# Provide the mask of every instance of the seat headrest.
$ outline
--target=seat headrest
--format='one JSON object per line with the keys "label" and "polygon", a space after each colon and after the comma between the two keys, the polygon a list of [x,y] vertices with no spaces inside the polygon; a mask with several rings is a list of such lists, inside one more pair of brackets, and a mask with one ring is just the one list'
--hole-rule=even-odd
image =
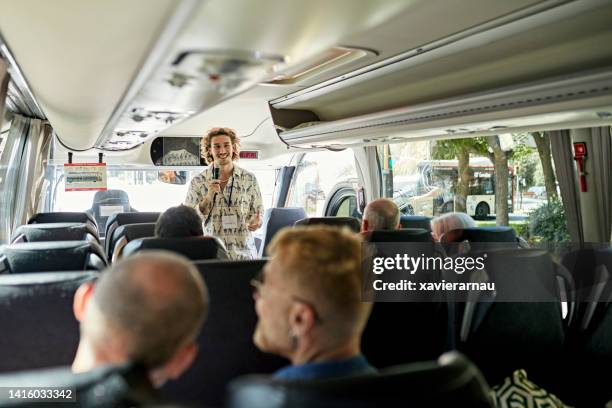
{"label": "seat headrest", "polygon": [[93,216],[85,212],[47,212],[43,213],[38,213],[34,215],[28,220],[28,224],[44,223],[67,222],[90,223],[97,228],[96,222]]}
{"label": "seat headrest", "polygon": [[345,226],[350,228],[354,232],[360,232],[360,225],[359,221],[355,218],[351,217],[312,217],[302,219],[295,222],[295,226],[300,226],[315,225],[320,224],[341,227]]}
{"label": "seat headrest", "polygon": [[115,241],[119,238],[123,236],[127,237],[128,241],[131,241],[135,239],[149,237],[154,237],[156,223],[149,222],[147,223],[138,223],[128,224],[122,225],[115,230],[113,234],[113,240]]}
{"label": "seat headrest", "polygon": [[400,216],[400,223],[402,228],[421,228],[431,232],[431,218],[424,216],[408,215],[402,214]]}
{"label": "seat headrest", "polygon": [[106,259],[101,248],[97,243],[82,241],[50,241],[48,242],[38,242],[11,244],[0,247],[0,268],[4,268],[0,273],[18,273],[75,270],[103,270],[106,266]]}
{"label": "seat headrest", "polygon": [[104,227],[105,229],[105,235],[109,236],[113,236],[114,229],[122,225],[128,224],[143,223],[156,223],[161,213],[157,212],[115,212],[109,216]]}
{"label": "seat headrest", "polygon": [[384,242],[434,242],[431,234],[428,230],[420,228],[406,228],[408,229],[392,230],[381,230],[371,231],[363,235],[365,239],[370,242],[377,242],[381,243]]}
{"label": "seat headrest", "polygon": [[462,235],[459,239],[460,241],[467,240],[470,242],[488,242],[511,243],[515,243],[517,242],[515,230],[511,227],[503,226],[497,226],[495,227],[476,227],[463,229]]}
{"label": "seat headrest", "polygon": [[[62,406],[87,407],[100,407],[151,406],[157,402],[157,396],[148,378],[147,372],[142,368],[129,364],[99,367],[84,373],[72,373],[69,367],[18,372],[0,375],[0,387],[22,388],[27,387],[38,387],[64,389],[74,389],[72,399],[59,402]],[[18,402],[14,399],[9,399],[6,393],[0,401],[0,408],[23,406],[22,401]]]}
{"label": "seat headrest", "polygon": [[102,204],[109,201],[118,202],[125,202],[129,203],[129,196],[125,191],[121,190],[113,189],[109,189],[111,190],[97,191],[95,194],[93,200],[94,204],[99,203],[97,204]]}
{"label": "seat headrest", "polygon": [[282,381],[258,376],[239,379],[230,384],[228,406],[232,408],[257,408],[262,407],[273,408],[290,407],[294,408],[311,407],[330,407],[341,408],[356,407],[360,408],[386,406],[453,406],[492,407],[492,402],[489,395],[489,388],[478,369],[462,355],[456,352],[444,353],[437,361],[409,364],[393,367],[382,371],[377,375],[346,377],[321,381]]}
{"label": "seat headrest", "polygon": [[31,242],[54,241],[93,241],[98,242],[97,231],[92,224],[88,223],[56,222],[58,223],[39,223],[22,225],[16,229],[11,242]]}
{"label": "seat headrest", "polygon": [[158,219],[161,213],[157,212],[124,212],[120,213],[114,213],[109,216],[107,223],[110,226],[112,223],[116,222],[118,226],[127,224],[146,223],[155,223]]}
{"label": "seat headrest", "polygon": [[176,238],[142,238],[136,239],[130,242],[124,247],[123,256],[126,257],[136,252],[149,249],[163,249],[175,252],[183,255],[192,260],[217,259],[223,259],[227,258],[227,254],[221,241],[217,238],[208,236],[202,237]]}
{"label": "seat headrest", "polygon": [[27,370],[37,368],[69,365],[74,358],[79,340],[79,325],[73,313],[73,300],[75,292],[81,284],[94,280],[99,276],[99,272],[85,271],[69,271],[0,275],[0,330],[3,334],[0,338],[0,372]]}
{"label": "seat headrest", "polygon": [[307,215],[302,207],[281,207],[279,208],[269,208],[265,210],[263,218],[262,227],[263,236],[261,244],[258,251],[258,254],[261,258],[266,252],[266,248],[278,231],[285,227],[289,227],[293,226],[295,222],[308,216]]}

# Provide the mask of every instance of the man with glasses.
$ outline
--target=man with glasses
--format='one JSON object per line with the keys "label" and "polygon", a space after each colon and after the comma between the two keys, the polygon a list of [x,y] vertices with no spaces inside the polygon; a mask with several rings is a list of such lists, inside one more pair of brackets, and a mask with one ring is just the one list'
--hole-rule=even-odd
{"label": "man with glasses", "polygon": [[240,140],[233,130],[228,128],[213,128],[202,138],[201,149],[202,156],[209,165],[207,169],[193,178],[184,205],[194,208],[202,218],[204,234],[219,237],[224,243],[228,254],[228,258],[234,260],[255,258],[257,253],[251,232],[261,227],[262,199],[260,190],[254,174],[233,164],[239,157],[239,148]]}
{"label": "man with glasses", "polygon": [[277,371],[274,376],[280,379],[318,379],[360,374],[371,374],[377,372],[360,353],[360,340],[371,309],[371,303],[361,302],[361,239],[350,231],[328,226],[311,226],[286,229],[277,234],[269,246],[268,253],[272,257],[263,270],[260,279],[253,281],[256,312],[259,319],[254,335],[254,341],[259,350],[287,357],[292,365]]}

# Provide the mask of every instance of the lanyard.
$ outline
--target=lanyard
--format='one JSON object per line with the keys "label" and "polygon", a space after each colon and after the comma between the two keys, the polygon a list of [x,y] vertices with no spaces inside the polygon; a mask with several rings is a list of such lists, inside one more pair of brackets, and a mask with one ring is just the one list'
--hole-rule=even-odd
{"label": "lanyard", "polygon": [[229,197],[229,201],[226,200],[224,196],[223,198],[224,200],[228,206],[229,207],[231,207],[232,203],[232,198],[234,183],[234,175],[232,175],[232,184],[231,182]]}

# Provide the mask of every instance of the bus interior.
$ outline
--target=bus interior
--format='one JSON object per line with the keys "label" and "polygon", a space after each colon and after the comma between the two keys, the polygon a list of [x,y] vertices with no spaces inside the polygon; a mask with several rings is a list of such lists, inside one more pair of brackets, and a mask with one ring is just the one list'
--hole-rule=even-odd
{"label": "bus interior", "polygon": [[[44,257],[52,251],[44,244],[17,269],[6,258],[21,245],[18,228],[47,213],[84,214],[88,235],[100,245],[93,270],[119,259],[127,246],[117,244],[116,233],[123,224],[152,223],[166,209],[184,202],[192,178],[206,169],[199,140],[211,127],[232,127],[241,139],[239,165],[256,175],[263,199],[263,226],[254,233],[259,259],[233,265],[230,261],[196,265],[208,279],[217,269],[233,284],[211,279],[211,314],[199,339],[201,353],[190,371],[160,390],[171,401],[188,406],[319,406],[316,399],[283,403],[264,397],[260,405],[226,397],[227,384],[245,374],[269,374],[286,362],[257,352],[250,341],[255,318],[248,279],[267,261],[265,249],[277,229],[295,224],[276,216],[279,209],[294,209],[305,218],[351,217],[360,221],[367,202],[384,196],[393,200],[400,210],[403,227],[410,228],[448,212],[467,212],[482,231],[510,233],[518,249],[549,247],[552,261],[570,271],[559,302],[508,302],[501,307],[477,309],[478,323],[466,333],[468,302],[441,301],[443,313],[409,302],[376,302],[363,339],[363,354],[378,368],[413,364],[412,381],[419,383],[419,364],[454,350],[464,354],[482,372],[487,391],[517,369],[526,368],[529,379],[571,406],[604,407],[612,398],[612,146],[612,2],[608,0],[413,0],[258,0],[134,0],[76,1],[2,0],[0,4],[0,257],[0,385],[22,371],[70,365],[78,339],[78,327],[66,300],[43,291],[39,300],[10,301],[11,287],[28,284],[36,294],[34,273],[65,275],[73,268],[69,259]],[[407,404],[426,405],[425,393],[441,392],[433,376],[422,389],[406,383],[395,388]],[[81,176],[71,168],[104,163],[102,174]],[[358,385],[349,385],[354,405],[365,395]],[[104,192],[87,187],[104,181]],[[139,214],[124,223],[122,214]],[[486,406],[508,406],[497,400]],[[0,407],[13,405],[0,397]],[[582,281],[584,292],[574,289]]]}

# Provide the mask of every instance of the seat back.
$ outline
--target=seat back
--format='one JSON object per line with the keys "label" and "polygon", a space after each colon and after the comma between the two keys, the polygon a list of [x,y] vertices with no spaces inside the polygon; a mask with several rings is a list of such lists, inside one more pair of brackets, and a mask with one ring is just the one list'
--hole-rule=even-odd
{"label": "seat back", "polygon": [[299,408],[303,407],[338,408],[360,408],[414,406],[416,407],[435,406],[493,407],[488,386],[477,368],[463,356],[458,353],[448,353],[443,355],[436,361],[417,363],[390,368],[377,375],[347,377],[322,381],[283,381],[262,377],[248,377],[234,381],[230,386],[228,394],[229,398],[227,406],[233,408],[282,408],[286,407]]}
{"label": "seat back", "polygon": [[130,205],[128,194],[122,190],[112,190],[97,191],[94,196],[92,206],[87,212],[94,217],[98,226],[99,236],[103,238],[106,233],[106,225],[108,217],[113,213],[122,212],[128,212],[133,211]]}
{"label": "seat back", "polygon": [[223,406],[226,385],[233,379],[240,375],[256,373],[270,373],[289,363],[285,360],[259,351],[254,345],[252,339],[257,320],[250,282],[265,265],[266,260],[251,260],[249,261],[201,261],[196,264],[208,287],[210,299],[210,306],[208,315],[198,339],[199,353],[191,368],[176,381],[166,384],[162,391],[163,395],[170,400],[201,406]]}
{"label": "seat back", "polygon": [[517,243],[516,231],[511,227],[499,226],[493,227],[480,227],[466,228],[462,230],[462,234],[456,241],[460,241],[466,240],[470,242],[479,242],[483,243],[487,242],[492,243]]}
{"label": "seat back", "polygon": [[566,336],[562,373],[556,381],[568,402],[576,406],[602,406],[611,396],[608,376],[601,376],[612,364],[612,293],[612,247],[608,244],[583,244],[582,248],[571,251],[563,258],[563,263],[571,272],[576,282],[577,305],[572,324]]}
{"label": "seat back", "polygon": [[[371,364],[379,368],[436,358],[447,349],[447,308],[443,297],[435,292],[427,292],[418,295],[418,299],[414,298],[413,292],[395,291],[384,291],[372,293],[374,302],[372,311],[362,337],[362,349]],[[424,256],[439,258],[442,254],[438,245],[434,243],[430,231],[416,228],[387,231],[374,231],[364,235],[365,240],[373,245],[373,255],[377,257],[394,258],[406,255],[416,258]],[[369,274],[367,287],[371,287],[375,280],[382,278],[386,282],[398,283],[404,280],[409,280],[417,284],[432,281],[439,281],[439,271],[420,272],[413,275],[408,271],[392,270],[378,277]],[[397,330],[398,324],[409,326],[409,330]]]}
{"label": "seat back", "polygon": [[265,210],[262,226],[263,233],[263,237],[258,252],[260,258],[266,254],[265,249],[279,230],[285,227],[293,226],[295,222],[306,217],[307,216],[303,208],[299,207],[286,207],[281,208],[269,208]]}
{"label": "seat back", "polygon": [[[70,398],[54,400],[46,400],[40,405],[85,408],[100,408],[146,406],[154,406],[158,401],[157,396],[148,378],[148,373],[141,367],[129,364],[125,364],[117,366],[104,366],[82,373],[72,373],[68,367],[40,370],[27,371],[0,375],[0,388],[27,389],[31,387],[46,389],[71,390]],[[9,393],[4,393],[0,398],[0,408],[31,406],[32,402],[27,400],[10,398]]]}
{"label": "seat back", "polygon": [[468,254],[473,258],[484,257],[484,266],[487,278],[477,278],[478,274],[484,276],[481,272],[466,273],[461,277],[467,282],[482,282],[486,280],[495,284],[495,292],[470,290],[464,307],[459,309],[458,322],[454,325],[458,328],[459,346],[481,369],[490,383],[497,383],[516,369],[525,369],[536,378],[538,373],[549,369],[551,362],[557,360],[565,339],[565,326],[562,315],[560,280],[570,291],[573,286],[571,278],[564,268],[554,263],[549,253],[543,250],[527,249],[507,249]]}
{"label": "seat back", "polygon": [[97,229],[97,225],[96,221],[92,215],[88,213],[84,212],[45,212],[43,213],[36,213],[28,220],[28,224],[46,223],[65,222],[89,223]]}
{"label": "seat back", "polygon": [[160,215],[160,212],[118,212],[110,215],[107,220],[106,225],[102,226],[105,230],[105,235],[107,238],[105,245],[105,252],[108,253],[112,250],[108,238],[112,238],[115,229],[123,225],[141,223],[156,223]]}
{"label": "seat back", "polygon": [[16,229],[11,241],[12,243],[27,242],[66,241],[86,241],[99,243],[97,230],[89,223],[61,223],[42,223],[22,225]]}
{"label": "seat back", "polygon": [[347,226],[353,231],[357,233],[361,230],[360,222],[356,218],[350,217],[336,217],[331,216],[327,217],[318,217],[304,218],[294,223],[297,226],[318,225],[318,224],[341,227]]}
{"label": "seat back", "polygon": [[75,291],[82,283],[95,280],[97,272],[53,272],[48,273],[0,275],[0,345],[0,372],[26,370],[70,364],[74,358],[79,340],[79,327],[73,313],[73,299]]}
{"label": "seat back", "polygon": [[388,242],[434,242],[430,231],[420,228],[406,228],[408,229],[394,230],[378,230],[369,232],[364,234],[364,237],[367,241],[375,243],[377,242],[381,243]]}
{"label": "seat back", "polygon": [[139,223],[122,225],[113,230],[112,235],[107,236],[106,241],[108,244],[109,252],[107,252],[107,259],[112,261],[114,254],[118,259],[122,254],[123,248],[128,243],[136,239],[150,237],[154,237],[155,227],[156,223]]}
{"label": "seat back", "polygon": [[400,223],[402,228],[421,228],[431,232],[431,218],[424,216],[408,215],[402,214],[400,216]]}
{"label": "seat back", "polygon": [[0,246],[0,274],[9,273],[45,272],[73,270],[101,270],[105,268],[107,263],[101,247],[97,243],[82,241],[52,241],[46,242],[20,243]]}
{"label": "seat back", "polygon": [[201,237],[175,238],[142,238],[136,239],[130,242],[124,247],[123,256],[128,256],[136,252],[144,250],[163,249],[181,254],[192,260],[221,259],[227,259],[227,253],[222,243],[218,238],[207,236]]}

